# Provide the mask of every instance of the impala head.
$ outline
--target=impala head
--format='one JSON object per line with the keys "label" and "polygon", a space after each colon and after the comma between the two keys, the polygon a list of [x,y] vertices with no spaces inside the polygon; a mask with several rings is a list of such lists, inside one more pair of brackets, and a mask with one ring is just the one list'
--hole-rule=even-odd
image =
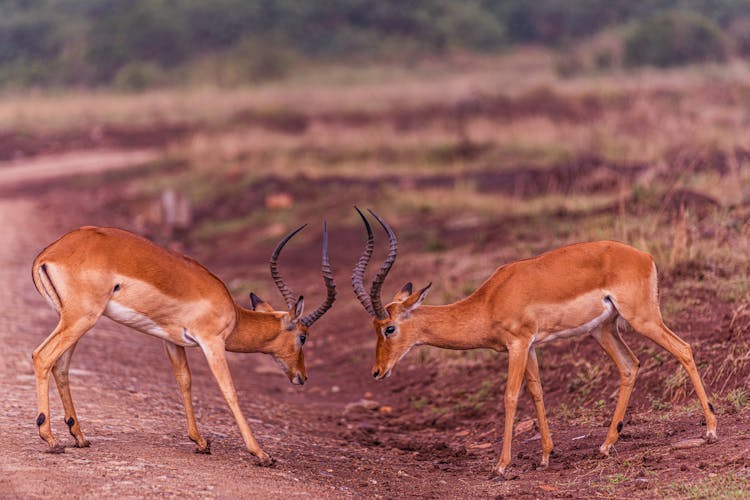
{"label": "impala head", "polygon": [[297,297],[285,283],[278,270],[278,257],[285,244],[296,234],[303,229],[306,225],[300,227],[290,233],[279,242],[270,259],[270,267],[272,278],[285,300],[288,310],[284,311],[277,311],[259,297],[252,293],[250,295],[253,310],[272,314],[278,321],[278,334],[269,344],[268,351],[280,365],[291,382],[296,385],[303,385],[307,379],[304,361],[303,347],[308,337],[308,330],[310,326],[327,312],[334,303],[336,292],[328,255],[327,225],[324,224],[322,259],[322,273],[327,292],[327,298],[315,311],[303,316],[304,300],[302,296]]}
{"label": "impala head", "polygon": [[427,295],[431,284],[414,293],[412,283],[407,283],[393,298],[391,302],[384,306],[381,297],[381,290],[383,283],[397,257],[397,239],[391,228],[384,220],[371,210],[369,211],[381,225],[389,237],[389,251],[385,261],[373,281],[369,294],[367,292],[363,283],[365,270],[373,253],[374,245],[374,236],[369,222],[359,209],[355,207],[366,227],[368,239],[365,249],[353,271],[352,284],[355,294],[365,309],[372,317],[373,328],[377,336],[375,363],[372,372],[373,377],[379,380],[389,376],[393,367],[419,340],[420,331],[410,320],[412,315],[419,307]]}

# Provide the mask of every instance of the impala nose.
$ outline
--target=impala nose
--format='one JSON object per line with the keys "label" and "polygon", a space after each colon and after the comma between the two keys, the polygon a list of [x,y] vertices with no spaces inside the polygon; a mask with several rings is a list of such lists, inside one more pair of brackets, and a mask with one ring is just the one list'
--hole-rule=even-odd
{"label": "impala nose", "polygon": [[308,377],[304,377],[299,374],[296,374],[292,382],[293,384],[298,385],[304,385],[305,382],[307,378]]}
{"label": "impala nose", "polygon": [[379,374],[380,374],[380,370],[379,369],[375,369],[372,374],[373,376],[373,378],[377,379]]}

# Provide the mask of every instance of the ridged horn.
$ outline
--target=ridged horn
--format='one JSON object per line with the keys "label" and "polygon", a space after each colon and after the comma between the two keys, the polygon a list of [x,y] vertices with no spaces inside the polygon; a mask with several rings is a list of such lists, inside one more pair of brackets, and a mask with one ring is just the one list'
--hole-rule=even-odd
{"label": "ridged horn", "polygon": [[335,284],[331,270],[328,252],[328,246],[327,223],[324,222],[324,228],[322,250],[322,275],[327,291],[327,296],[324,302],[313,312],[305,316],[300,320],[303,325],[309,327],[331,308],[335,300],[336,294]]}
{"label": "ridged horn", "polygon": [[297,298],[293,292],[288,287],[285,283],[278,270],[278,258],[281,251],[288,241],[300,231],[308,225],[304,224],[287,235],[279,242],[274,251],[269,262],[271,275],[276,285],[284,299],[289,309],[293,308],[296,303]]}
{"label": "ridged horn", "polygon": [[354,267],[351,281],[356,296],[363,306],[371,316],[376,316],[376,312],[369,296],[363,283],[365,271],[374,250],[374,236],[370,225],[367,219],[361,211],[355,205],[355,209],[362,219],[366,227],[368,239],[364,250],[356,266]]}
{"label": "ridged horn", "polygon": [[373,281],[370,293],[370,297],[374,311],[378,318],[382,320],[387,318],[388,314],[383,306],[380,294],[382,286],[387,275],[395,262],[397,255],[397,239],[394,232],[386,222],[372,210],[368,210],[376,219],[381,225],[388,235],[389,239],[389,252],[382,266]]}

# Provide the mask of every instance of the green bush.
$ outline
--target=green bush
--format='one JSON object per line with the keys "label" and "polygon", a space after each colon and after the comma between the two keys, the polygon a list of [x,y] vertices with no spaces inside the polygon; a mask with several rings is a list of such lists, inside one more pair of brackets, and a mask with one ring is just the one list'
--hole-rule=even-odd
{"label": "green bush", "polygon": [[125,91],[136,92],[144,90],[164,83],[164,74],[162,69],[156,64],[147,62],[132,62],[125,65],[119,69],[114,77],[112,82],[115,88]]}
{"label": "green bush", "polygon": [[698,62],[723,61],[727,59],[727,49],[720,27],[711,20],[699,14],[688,11],[669,11],[654,15],[637,25],[628,35],[625,40],[624,54],[626,64],[633,66],[650,65],[660,67],[667,67]]}

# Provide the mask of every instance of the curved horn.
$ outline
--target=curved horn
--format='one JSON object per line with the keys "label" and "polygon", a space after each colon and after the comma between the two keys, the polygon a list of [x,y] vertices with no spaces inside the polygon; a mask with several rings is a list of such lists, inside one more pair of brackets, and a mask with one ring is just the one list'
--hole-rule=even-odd
{"label": "curved horn", "polygon": [[367,244],[357,264],[353,270],[351,281],[356,296],[363,306],[371,316],[376,316],[375,309],[363,283],[365,270],[373,253],[374,247],[374,236],[370,225],[367,219],[356,206],[354,207],[364,222],[368,236]]}
{"label": "curved horn", "polygon": [[282,249],[289,240],[300,231],[308,224],[304,224],[290,233],[279,242],[272,255],[269,263],[271,275],[277,287],[284,298],[290,310],[295,304],[298,298],[289,289],[285,283],[278,270],[278,258]]}
{"label": "curved horn", "polygon": [[321,306],[311,313],[305,316],[300,320],[302,324],[308,327],[320,318],[324,313],[328,311],[333,304],[336,296],[336,292],[335,285],[329,261],[328,248],[327,223],[324,221],[324,229],[322,249],[322,272],[323,278],[327,291],[327,297]]}
{"label": "curved horn", "polygon": [[374,216],[384,229],[388,235],[389,239],[389,251],[385,261],[373,281],[370,293],[370,297],[374,311],[379,319],[386,319],[388,315],[383,306],[380,294],[381,288],[386,277],[395,262],[397,255],[397,240],[393,231],[385,221],[372,210],[367,210]]}

